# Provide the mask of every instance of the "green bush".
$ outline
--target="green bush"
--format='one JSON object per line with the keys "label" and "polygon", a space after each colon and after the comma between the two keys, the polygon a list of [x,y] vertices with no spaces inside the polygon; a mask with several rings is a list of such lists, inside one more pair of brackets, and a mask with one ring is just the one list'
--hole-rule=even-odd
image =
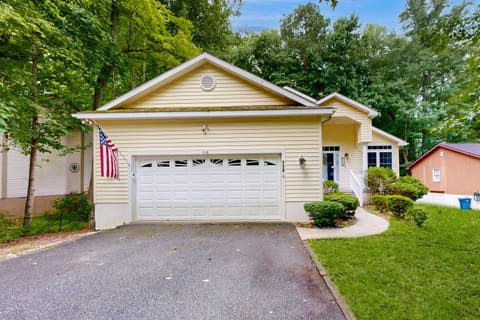
{"label": "green bush", "polygon": [[354,196],[341,193],[338,193],[334,194],[326,195],[324,198],[325,201],[330,201],[337,202],[343,205],[345,209],[343,215],[339,218],[343,219],[347,219],[354,216],[355,211],[359,205],[359,203],[358,199]]}
{"label": "green bush", "polygon": [[326,195],[338,192],[339,184],[334,181],[329,180],[325,180],[324,182],[323,180],[323,189],[324,195]]}
{"label": "green bush", "polygon": [[412,207],[407,211],[406,216],[407,217],[413,220],[417,226],[422,227],[425,222],[428,218],[427,212],[423,208],[417,207]]}
{"label": "green bush", "polygon": [[382,195],[372,195],[371,198],[370,203],[376,207],[379,211],[383,213],[388,211],[389,210],[388,205],[388,200],[390,196]]}
{"label": "green bush", "polygon": [[408,197],[414,201],[421,198],[422,197],[428,193],[428,188],[420,179],[410,176],[403,176],[405,177],[401,177],[398,179],[398,183],[406,184],[411,186],[415,188],[415,192],[414,193],[415,199]]}
{"label": "green bush", "polygon": [[387,201],[388,205],[388,209],[396,216],[402,218],[403,218],[406,212],[412,207],[413,207],[413,200],[407,197],[399,195],[393,195],[389,196]]}
{"label": "green bush", "polygon": [[372,194],[382,194],[380,195],[388,194],[388,185],[389,185],[397,180],[397,176],[391,169],[383,167],[369,167],[367,174],[367,185],[370,190]]}
{"label": "green bush", "polygon": [[315,224],[321,227],[330,227],[336,225],[336,220],[342,215],[345,210],[344,206],[338,202],[326,201],[319,202],[315,202],[305,203],[304,208],[308,215],[313,220]]}
{"label": "green bush", "polygon": [[2,243],[17,239],[21,236],[23,231],[21,223],[17,221],[10,216],[6,213],[0,213],[0,243]]}
{"label": "green bush", "polygon": [[58,199],[54,201],[53,206],[56,210],[55,215],[59,216],[60,220],[75,221],[84,222],[88,222],[90,213],[92,206],[88,201],[86,194],[82,193],[70,193],[70,194]]}

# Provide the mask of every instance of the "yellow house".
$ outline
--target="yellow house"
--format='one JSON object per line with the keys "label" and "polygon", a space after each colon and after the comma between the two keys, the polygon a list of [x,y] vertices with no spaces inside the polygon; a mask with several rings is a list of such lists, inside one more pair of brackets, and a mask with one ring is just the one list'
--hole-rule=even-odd
{"label": "yellow house", "polygon": [[404,141],[373,127],[372,122],[377,112],[336,92],[318,101],[288,87],[281,88],[208,54],[204,53],[157,77],[94,111],[75,114],[77,118],[95,121],[119,149],[120,180],[100,177],[98,128],[94,125],[94,194],[96,229],[104,229],[135,221],[302,221],[309,220],[302,206],[305,202],[323,199],[322,180],[333,180],[338,182],[342,191],[354,192],[361,200],[363,188],[363,172],[370,166],[389,166],[398,173],[398,148],[406,144]]}

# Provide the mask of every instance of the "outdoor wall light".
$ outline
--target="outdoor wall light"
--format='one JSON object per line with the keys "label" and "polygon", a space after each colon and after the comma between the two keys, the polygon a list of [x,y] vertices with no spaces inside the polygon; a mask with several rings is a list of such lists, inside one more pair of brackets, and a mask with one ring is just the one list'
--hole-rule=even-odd
{"label": "outdoor wall light", "polygon": [[347,161],[349,158],[349,153],[345,153],[344,156]]}
{"label": "outdoor wall light", "polygon": [[299,159],[299,163],[300,167],[304,168],[306,164],[306,160],[302,155]]}

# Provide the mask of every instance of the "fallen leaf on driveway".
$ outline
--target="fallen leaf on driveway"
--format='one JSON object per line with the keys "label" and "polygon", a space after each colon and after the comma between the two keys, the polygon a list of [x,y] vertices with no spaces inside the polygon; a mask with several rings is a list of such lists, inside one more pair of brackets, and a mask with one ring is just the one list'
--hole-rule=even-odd
{"label": "fallen leaf on driveway", "polygon": [[241,264],[240,266],[241,268],[245,268],[249,265],[245,264]]}
{"label": "fallen leaf on driveway", "polygon": [[210,281],[207,279],[205,279],[201,281],[208,283]]}
{"label": "fallen leaf on driveway", "polygon": [[164,279],[169,280],[171,279],[171,277],[167,277]]}
{"label": "fallen leaf on driveway", "polygon": [[171,247],[173,248],[170,250],[175,251],[177,250],[177,247]]}

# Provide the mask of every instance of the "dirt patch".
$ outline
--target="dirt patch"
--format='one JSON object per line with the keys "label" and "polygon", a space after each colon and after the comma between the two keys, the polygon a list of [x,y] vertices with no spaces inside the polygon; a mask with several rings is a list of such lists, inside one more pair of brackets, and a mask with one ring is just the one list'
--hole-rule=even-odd
{"label": "dirt patch", "polygon": [[79,230],[81,231],[69,232],[64,232],[50,233],[31,236],[26,236],[10,242],[2,244],[0,244],[0,261],[11,259],[22,255],[42,250],[46,250],[58,245],[72,241],[96,233],[91,230]]}

